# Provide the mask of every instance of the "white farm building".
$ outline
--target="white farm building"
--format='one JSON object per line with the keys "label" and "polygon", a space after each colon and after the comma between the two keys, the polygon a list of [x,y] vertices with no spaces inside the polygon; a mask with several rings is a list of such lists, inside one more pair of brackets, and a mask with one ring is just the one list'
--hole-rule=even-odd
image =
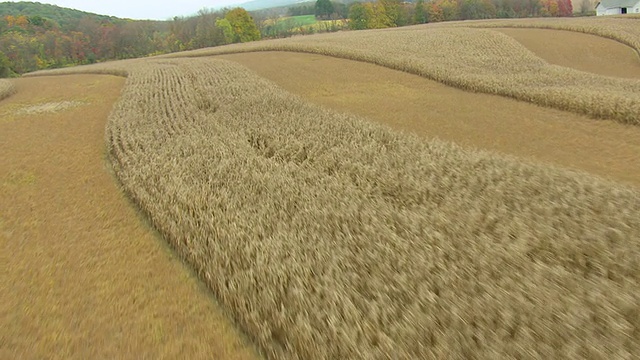
{"label": "white farm building", "polygon": [[631,14],[640,14],[640,0],[601,0],[596,7],[596,12],[597,16],[608,15]]}

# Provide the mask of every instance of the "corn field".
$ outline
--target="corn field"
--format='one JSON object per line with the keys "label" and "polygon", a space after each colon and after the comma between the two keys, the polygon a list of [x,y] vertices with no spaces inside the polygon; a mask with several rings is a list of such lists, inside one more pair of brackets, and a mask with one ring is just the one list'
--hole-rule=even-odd
{"label": "corn field", "polygon": [[160,58],[196,57],[243,52],[266,51],[285,51],[313,53],[367,62],[415,74],[466,90],[505,96],[539,105],[634,125],[640,125],[640,84],[637,80],[609,77],[549,64],[531,52],[511,37],[496,31],[491,31],[491,27],[520,27],[543,28],[577,31],[610,38],[628,45],[640,53],[640,18],[595,18],[591,17],[570,19],[530,19],[471,21],[432,24],[391,29],[324,34],[231,45],[165,55]]}
{"label": "corn field", "polygon": [[325,34],[204,49],[167,55],[163,57],[207,56],[230,53],[258,51],[283,51],[306,52],[368,62],[415,74],[466,90],[505,96],[545,106],[634,125],[640,124],[640,84],[637,80],[608,77],[548,64],[512,38],[504,34],[479,27],[507,27],[511,26],[568,29],[609,37],[628,44],[638,51],[640,47],[640,22],[635,19],[605,19],[605,21],[590,19],[547,19],[515,21],[485,21],[427,25],[402,28],[332,34]]}
{"label": "corn field", "polygon": [[[640,265],[640,191],[594,177],[486,152],[466,150],[448,142],[429,141],[305,102],[239,65],[205,56],[229,52],[275,50],[311,52],[365,61],[411,72],[465,89],[503,95],[548,106],[639,125],[640,82],[600,76],[549,65],[504,34],[452,24],[302,37],[181,53],[192,58],[165,57],[114,62],[32,74],[102,73],[128,77],[121,99],[112,112],[105,135],[109,156],[122,187],[175,249],[193,267],[240,326],[271,359],[568,358],[631,358],[640,352]],[[625,32],[612,25],[607,31]]]}
{"label": "corn field", "polygon": [[640,192],[586,175],[481,152],[472,152],[444,142],[423,140],[347,115],[310,105],[236,64],[222,60],[201,58],[140,60],[65,70],[128,73],[127,85],[111,116],[105,137],[115,171],[124,188],[165,237],[194,268],[246,333],[260,346],[269,359],[475,358],[530,357],[579,358],[583,357],[628,358],[640,352],[639,273],[637,258],[640,254]]}

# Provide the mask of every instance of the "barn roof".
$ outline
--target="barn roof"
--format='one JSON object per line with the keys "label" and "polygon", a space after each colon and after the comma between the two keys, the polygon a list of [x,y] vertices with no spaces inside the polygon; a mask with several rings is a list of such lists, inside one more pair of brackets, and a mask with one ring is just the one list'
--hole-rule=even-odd
{"label": "barn roof", "polygon": [[607,8],[612,8],[633,7],[640,2],[640,0],[601,0],[599,4],[597,5],[602,5],[602,7]]}

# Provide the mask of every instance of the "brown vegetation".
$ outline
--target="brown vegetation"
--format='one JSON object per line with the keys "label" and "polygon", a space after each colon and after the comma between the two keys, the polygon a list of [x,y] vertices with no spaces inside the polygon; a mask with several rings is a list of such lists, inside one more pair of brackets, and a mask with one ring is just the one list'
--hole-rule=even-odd
{"label": "brown vegetation", "polygon": [[[104,130],[107,117],[119,95],[125,80],[116,77],[74,75],[65,77],[45,77],[14,80],[19,93],[0,103],[0,247],[0,359],[105,359],[180,358],[253,359],[255,354],[222,313],[209,292],[148,226],[117,186],[105,162]],[[60,105],[71,101],[78,102],[71,107]]]}
{"label": "brown vegetation", "polygon": [[[224,60],[158,58],[96,65],[45,73],[90,72],[128,74],[127,84],[107,126],[107,141],[113,166],[126,191],[173,246],[193,266],[221,302],[270,358],[335,358],[629,358],[640,351],[639,313],[640,191],[585,174],[478,151],[465,150],[453,144],[399,133],[356,117],[307,104],[242,67]],[[317,36],[243,45],[182,54],[192,56],[261,50],[292,50],[356,59],[407,71],[470,90],[510,96],[531,102],[637,125],[640,108],[640,85],[636,80],[611,78],[547,64],[512,38],[497,31],[446,25]],[[560,116],[539,121],[560,122]]]}
{"label": "brown vegetation", "polygon": [[[428,139],[437,138],[454,142],[462,146],[492,151],[585,171],[614,180],[640,186],[640,127],[625,125],[610,121],[599,121],[572,113],[543,107],[499,96],[467,92],[413,75],[361,62],[311,54],[284,52],[261,52],[223,55],[218,57],[238,62],[288,91],[314,103],[346,112],[357,114],[400,130],[416,133]],[[591,59],[574,58],[573,62],[576,66],[590,66]]]}
{"label": "brown vegetation", "polygon": [[[164,57],[204,56],[243,52],[276,50],[281,51],[307,52],[368,62],[419,75],[466,90],[506,96],[540,105],[636,125],[640,124],[640,84],[637,80],[607,77],[549,64],[528,50],[514,39],[500,32],[477,28],[493,26],[553,26],[570,28],[587,32],[589,28],[582,26],[583,22],[565,19],[566,23],[550,22],[538,20],[506,22],[496,21],[425,25],[416,27],[319,35],[213,48],[169,55]],[[598,22],[603,28],[598,33],[609,35],[613,34],[640,48],[632,39],[640,29],[625,24],[634,20],[611,18],[609,22]]]}
{"label": "brown vegetation", "polygon": [[0,79],[0,100],[1,100],[10,96],[15,93],[15,88],[12,82],[8,80],[2,79]]}
{"label": "brown vegetation", "polygon": [[309,105],[233,63],[206,59],[166,59],[130,64],[127,85],[107,127],[107,139],[116,173],[126,189],[162,233],[194,267],[236,319],[271,358],[413,358],[582,357],[625,358],[640,351],[638,303],[640,240],[640,192],[584,174],[526,163],[481,152],[472,152],[435,140],[428,142],[346,115]]}
{"label": "brown vegetation", "polygon": [[[506,96],[540,105],[635,125],[640,124],[640,84],[637,80],[607,77],[549,64],[528,50],[513,38],[502,33],[478,27],[551,27],[586,32],[617,39],[639,50],[640,28],[634,19],[614,18],[595,21],[591,26],[582,19],[525,20],[460,22],[448,24],[444,23],[403,28],[318,35],[232,45],[167,55],[161,57],[194,57],[253,51],[283,51],[306,52],[368,62],[415,74],[466,90]],[[85,72],[100,68],[87,66]]]}

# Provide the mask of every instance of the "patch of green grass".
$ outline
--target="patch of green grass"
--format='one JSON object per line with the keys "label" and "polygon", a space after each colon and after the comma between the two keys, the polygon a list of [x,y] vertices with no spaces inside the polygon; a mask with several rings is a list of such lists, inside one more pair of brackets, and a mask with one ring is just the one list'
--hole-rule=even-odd
{"label": "patch of green grass", "polygon": [[293,19],[301,26],[315,24],[317,21],[314,15],[301,15],[303,16],[298,16],[290,17]]}
{"label": "patch of green grass", "polygon": [[284,30],[288,30],[304,26],[313,25],[317,23],[317,21],[314,15],[303,15],[301,16],[296,16],[280,18],[275,25],[276,29],[281,31]]}

